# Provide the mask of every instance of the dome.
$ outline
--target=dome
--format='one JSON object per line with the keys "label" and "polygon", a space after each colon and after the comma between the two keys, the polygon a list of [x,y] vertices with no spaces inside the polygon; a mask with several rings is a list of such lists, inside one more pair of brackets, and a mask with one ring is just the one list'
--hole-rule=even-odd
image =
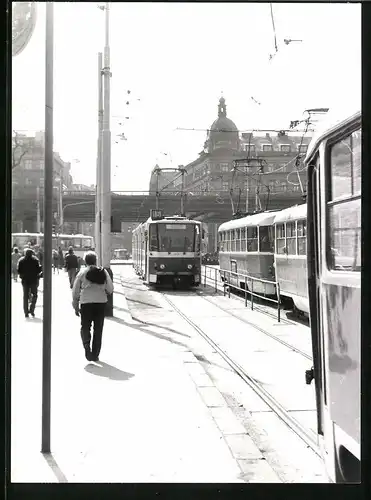
{"label": "dome", "polygon": [[237,148],[238,136],[238,131],[237,127],[233,121],[227,117],[226,106],[224,97],[219,98],[218,111],[218,117],[212,124],[210,128],[208,136],[209,142],[213,150],[218,143],[220,147],[223,143],[223,145],[231,147],[235,150]]}

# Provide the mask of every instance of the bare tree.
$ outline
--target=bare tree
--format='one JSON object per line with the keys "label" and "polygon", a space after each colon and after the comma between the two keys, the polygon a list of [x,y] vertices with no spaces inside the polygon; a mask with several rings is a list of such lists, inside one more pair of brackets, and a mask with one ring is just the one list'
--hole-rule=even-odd
{"label": "bare tree", "polygon": [[13,131],[12,142],[12,169],[13,169],[20,165],[24,156],[26,155],[29,150],[29,146],[28,148],[23,142],[20,136],[17,132]]}

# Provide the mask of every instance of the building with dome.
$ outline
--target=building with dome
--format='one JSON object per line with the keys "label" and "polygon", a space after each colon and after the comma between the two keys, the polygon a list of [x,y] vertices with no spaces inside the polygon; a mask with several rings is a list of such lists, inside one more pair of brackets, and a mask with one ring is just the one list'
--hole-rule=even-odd
{"label": "building with dome", "polygon": [[[216,196],[220,202],[231,203],[231,188],[233,188],[234,209],[251,212],[268,209],[282,209],[303,202],[302,194],[295,165],[298,154],[304,155],[312,136],[308,133],[304,136],[298,132],[279,131],[274,133],[258,132],[240,132],[237,126],[227,115],[226,98],[220,97],[217,109],[217,117],[210,126],[203,149],[195,160],[184,166],[186,173],[183,186],[188,194],[187,208],[191,210],[191,196]],[[162,184],[166,181],[167,189],[177,191],[181,189],[181,176],[168,172],[162,179]],[[212,224],[209,229],[209,252],[217,249],[217,225]],[[250,168],[241,168],[234,172],[234,160],[245,160]],[[306,187],[306,172],[302,170],[302,160],[299,162],[300,179],[304,188]],[[150,187],[150,191],[155,191],[155,176],[152,172]],[[206,213],[203,217],[207,220]]]}

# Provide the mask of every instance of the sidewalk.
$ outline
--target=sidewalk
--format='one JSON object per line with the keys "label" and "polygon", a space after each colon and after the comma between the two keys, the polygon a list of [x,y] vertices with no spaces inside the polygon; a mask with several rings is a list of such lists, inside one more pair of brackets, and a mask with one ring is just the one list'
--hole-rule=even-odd
{"label": "sidewalk", "polygon": [[[16,482],[244,482],[243,473],[207,406],[196,389],[195,378],[202,379],[205,389],[215,390],[211,381],[179,335],[179,342],[169,342],[162,329],[137,323],[131,318],[124,294],[117,284],[114,297],[115,317],[106,320],[103,335],[101,362],[89,364],[85,359],[79,332],[79,318],[74,315],[67,275],[62,273],[53,277],[52,387],[51,438],[52,457],[46,460],[41,453],[42,330],[42,293],[40,293],[36,310],[36,318],[25,319],[22,309],[22,288],[20,283],[14,283],[12,293],[12,456],[11,481]],[[259,451],[251,446],[244,449],[244,460],[256,455]],[[240,432],[236,421],[231,421],[231,434]]]}

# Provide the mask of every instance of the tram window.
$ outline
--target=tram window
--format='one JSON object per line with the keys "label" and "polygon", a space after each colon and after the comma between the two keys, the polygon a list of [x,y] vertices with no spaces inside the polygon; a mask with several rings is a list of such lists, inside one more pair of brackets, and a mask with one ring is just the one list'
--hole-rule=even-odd
{"label": "tram window", "polygon": [[150,242],[149,247],[150,245],[150,251],[157,251],[159,250],[158,245],[158,225],[153,224],[155,225],[150,225],[149,229],[150,237]]}
{"label": "tram window", "polygon": [[240,238],[240,229],[236,229],[236,251],[240,251],[241,247]]}
{"label": "tram window", "polygon": [[231,260],[231,272],[233,273],[237,273],[237,262],[233,260],[232,262]]}
{"label": "tram window", "polygon": [[258,251],[258,240],[257,227],[248,227],[247,230],[247,251],[250,252]]}
{"label": "tram window", "polygon": [[271,252],[273,251],[272,244],[271,234],[269,230],[271,228],[268,226],[262,226],[260,227],[259,228],[259,246],[260,244],[259,251],[262,252]]}
{"label": "tram window", "polygon": [[331,185],[330,196],[328,201],[329,231],[327,242],[327,252],[329,268],[334,270],[351,271],[360,271],[361,267],[361,201],[360,197],[361,191],[361,131],[359,130],[332,146],[330,158],[330,175]]}
{"label": "tram window", "polygon": [[235,232],[235,230],[231,230],[230,232],[231,236],[231,251],[235,251],[236,249]]}
{"label": "tram window", "polygon": [[298,255],[306,255],[306,222],[305,220],[303,221],[298,221],[297,223],[297,227],[298,247]]}
{"label": "tram window", "polygon": [[285,244],[285,224],[277,224],[276,227],[276,253],[279,254],[284,254]]}
{"label": "tram window", "polygon": [[241,229],[241,251],[246,252],[246,228],[244,227],[242,228]]}
{"label": "tram window", "polygon": [[286,224],[286,242],[287,254],[291,255],[295,255],[296,253],[296,223],[294,222],[289,222],[287,223]]}

